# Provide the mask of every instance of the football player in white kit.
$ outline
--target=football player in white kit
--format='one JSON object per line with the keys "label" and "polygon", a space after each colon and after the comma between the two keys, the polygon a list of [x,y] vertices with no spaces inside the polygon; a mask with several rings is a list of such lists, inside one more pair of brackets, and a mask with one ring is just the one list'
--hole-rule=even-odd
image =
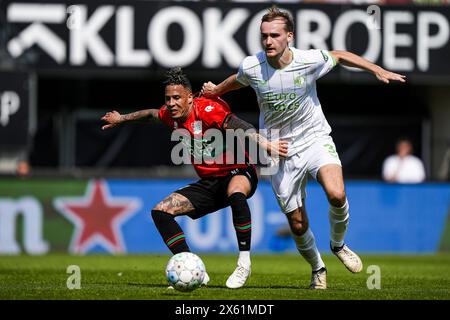
{"label": "football player in white kit", "polygon": [[294,22],[289,13],[280,10],[274,6],[264,15],[260,26],[263,50],[255,55],[246,57],[241,63],[238,73],[229,77],[218,85],[208,82],[203,85],[202,92],[205,96],[221,95],[229,91],[249,86],[255,90],[260,108],[260,126],[267,129],[268,139],[273,128],[278,130],[280,139],[289,141],[288,158],[279,160],[279,171],[271,176],[272,188],[282,211],[286,214],[292,234],[299,252],[312,267],[311,289],[326,289],[326,269],[316,245],[314,236],[309,226],[305,205],[305,188],[308,174],[312,175],[322,186],[329,202],[330,242],[331,250],[351,272],[356,273],[362,270],[362,260],[343,242],[349,219],[349,206],[345,191],[341,163],[333,141],[330,135],[331,129],[323,113],[316,91],[316,80],[328,73],[338,63],[348,66],[355,67],[371,72],[381,81],[387,83],[391,80],[405,82],[405,76],[390,72],[354,54],[344,51],[310,50],[299,50],[288,45],[293,39]]}

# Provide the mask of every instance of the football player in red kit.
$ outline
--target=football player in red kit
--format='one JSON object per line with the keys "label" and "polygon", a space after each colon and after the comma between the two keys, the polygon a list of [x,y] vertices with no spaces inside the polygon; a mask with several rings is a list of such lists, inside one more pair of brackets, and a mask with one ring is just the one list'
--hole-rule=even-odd
{"label": "football player in red kit", "polygon": [[[168,70],[165,91],[165,105],[158,109],[147,109],[123,115],[116,111],[109,112],[101,118],[106,124],[101,129],[107,129],[128,121],[144,121],[154,119],[160,120],[180,134],[180,143],[188,146],[191,162],[201,179],[178,190],[171,194],[155,206],[152,211],[152,218],[164,241],[173,254],[190,251],[183,232],[181,228],[174,218],[179,215],[188,215],[193,220],[231,205],[239,251],[237,267],[227,280],[226,286],[230,288],[239,288],[244,285],[251,273],[250,249],[251,233],[251,215],[247,201],[254,193],[258,184],[257,172],[242,147],[239,151],[244,152],[244,161],[236,161],[234,148],[227,146],[225,142],[218,148],[213,148],[213,140],[206,137],[205,132],[209,130],[219,130],[223,135],[222,141],[226,141],[224,132],[228,129],[242,129],[248,137],[257,143],[270,154],[285,157],[287,153],[287,143],[283,141],[268,141],[257,133],[253,126],[234,115],[225,101],[219,98],[194,97],[189,80],[179,67]],[[206,275],[203,284],[207,284],[210,276]]]}

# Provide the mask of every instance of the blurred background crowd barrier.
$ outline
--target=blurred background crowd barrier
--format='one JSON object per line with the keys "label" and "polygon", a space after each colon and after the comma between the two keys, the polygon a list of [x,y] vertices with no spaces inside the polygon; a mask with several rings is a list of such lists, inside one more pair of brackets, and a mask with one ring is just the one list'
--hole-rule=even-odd
{"label": "blurred background crowd barrier", "polygon": [[[36,179],[28,181],[9,180],[0,182],[0,242],[0,254],[43,254],[53,252],[67,252],[79,254],[98,253],[168,253],[150,216],[150,210],[168,194],[187,184],[190,180],[138,180],[128,179],[94,180],[72,179],[49,180]],[[351,209],[351,225],[346,238],[359,253],[429,254],[450,250],[450,224],[448,220],[450,189],[448,184],[425,183],[421,184],[391,184],[369,181],[347,181],[347,191]],[[252,251],[259,253],[282,252],[296,252],[295,244],[286,230],[286,219],[279,209],[268,182],[262,181],[249,203],[252,213]],[[238,252],[230,208],[226,208],[196,221],[185,217],[177,218],[186,235],[187,241],[194,252],[212,252],[223,253]],[[310,222],[315,234],[319,250],[329,252],[328,204],[318,183],[312,183],[307,189],[307,200]]]}

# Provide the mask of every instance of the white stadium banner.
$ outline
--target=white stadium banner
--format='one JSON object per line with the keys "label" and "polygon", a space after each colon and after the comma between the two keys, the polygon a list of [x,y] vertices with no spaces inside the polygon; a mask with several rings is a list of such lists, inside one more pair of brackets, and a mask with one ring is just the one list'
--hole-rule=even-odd
{"label": "white stadium banner", "polygon": [[[188,67],[193,70],[213,70],[226,73],[234,71],[245,56],[260,50],[259,35],[260,18],[268,7],[268,3],[192,2],[151,1],[99,2],[82,0],[77,2],[55,1],[50,2],[2,1],[0,12],[5,15],[7,39],[2,45],[10,57],[37,70],[56,69],[132,70],[140,69],[146,73],[174,66]],[[402,6],[368,6],[297,4],[285,3],[282,7],[292,13],[296,23],[295,46],[301,49],[315,48],[352,51],[391,70],[412,75],[412,79],[424,80],[450,78],[450,66],[448,59],[450,52],[450,7]],[[342,77],[350,73],[357,77],[358,73],[344,70],[335,76]]]}

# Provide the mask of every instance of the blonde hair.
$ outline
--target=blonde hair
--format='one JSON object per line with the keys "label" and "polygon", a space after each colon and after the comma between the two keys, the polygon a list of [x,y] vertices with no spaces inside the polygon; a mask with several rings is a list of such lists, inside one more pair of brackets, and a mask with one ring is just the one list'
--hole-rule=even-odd
{"label": "blonde hair", "polygon": [[289,12],[280,10],[276,5],[274,5],[270,8],[269,8],[267,13],[262,17],[261,22],[261,23],[266,22],[270,22],[279,19],[283,19],[285,23],[285,30],[288,32],[294,32],[294,24],[293,19],[290,13]]}

